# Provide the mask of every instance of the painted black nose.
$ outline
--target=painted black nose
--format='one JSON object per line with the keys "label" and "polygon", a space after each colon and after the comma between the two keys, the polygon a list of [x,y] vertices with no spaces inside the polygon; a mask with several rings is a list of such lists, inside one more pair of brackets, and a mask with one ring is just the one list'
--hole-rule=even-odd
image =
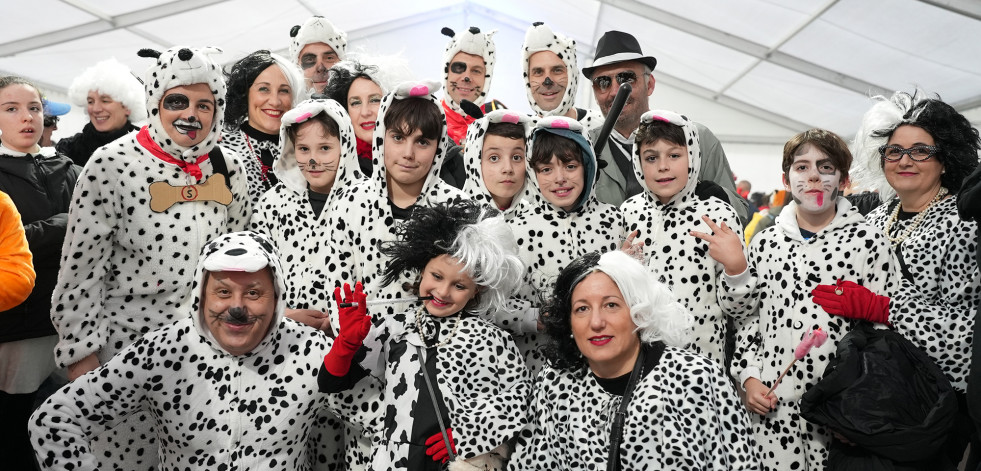
{"label": "painted black nose", "polygon": [[551,79],[550,77],[546,77],[546,78],[543,83],[543,85],[549,87],[553,85],[554,83]]}
{"label": "painted black nose", "polygon": [[192,115],[187,117],[187,121],[191,123],[195,122],[197,119],[196,117]]}

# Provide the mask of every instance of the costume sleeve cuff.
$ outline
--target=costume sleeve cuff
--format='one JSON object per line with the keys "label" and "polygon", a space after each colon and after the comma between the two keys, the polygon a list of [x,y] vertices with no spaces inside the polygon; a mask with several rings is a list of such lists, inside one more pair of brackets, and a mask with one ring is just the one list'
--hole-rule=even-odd
{"label": "costume sleeve cuff", "polygon": [[724,280],[729,286],[736,287],[743,286],[748,284],[750,280],[750,272],[747,266],[742,272],[736,275],[729,275],[723,271]]}
{"label": "costume sleeve cuff", "polygon": [[739,373],[739,386],[745,391],[744,383],[750,378],[755,378],[759,380],[761,373],[759,368],[755,367],[746,367],[743,371]]}

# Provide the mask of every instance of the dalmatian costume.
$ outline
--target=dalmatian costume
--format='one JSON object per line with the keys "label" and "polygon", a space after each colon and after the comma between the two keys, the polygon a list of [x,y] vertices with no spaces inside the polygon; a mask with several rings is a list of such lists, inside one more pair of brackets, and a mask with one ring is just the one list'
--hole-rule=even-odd
{"label": "dalmatian costume", "polygon": [[525,128],[526,158],[531,156],[531,134],[535,125],[533,120],[525,115],[508,110],[497,110],[487,114],[482,118],[478,119],[468,127],[467,135],[464,147],[464,158],[467,174],[462,190],[473,198],[501,211],[507,220],[513,219],[515,215],[526,209],[531,198],[529,194],[532,186],[528,183],[530,176],[526,174],[524,187],[515,195],[509,208],[496,208],[493,198],[486,186],[482,172],[481,159],[483,144],[489,125],[497,123],[508,123],[519,124]]}
{"label": "dalmatian costume", "polygon": [[[58,281],[53,294],[52,320],[61,337],[55,349],[56,362],[62,367],[76,363],[94,352],[102,365],[142,335],[174,321],[189,308],[191,278],[202,247],[216,236],[247,227],[251,211],[246,180],[238,155],[225,149],[221,150],[233,199],[227,206],[214,201],[191,201],[174,204],[162,212],[151,211],[149,186],[153,182],[165,182],[174,188],[201,182],[217,173],[210,158],[199,162],[200,179],[159,158],[145,145],[156,146],[172,159],[192,164],[215,148],[222,123],[225,87],[221,68],[207,56],[218,50],[175,47],[160,55],[146,73],[146,99],[150,125],[96,151],[81,175],[71,206]],[[167,136],[160,120],[159,105],[165,91],[178,86],[205,83],[210,86],[216,102],[214,121],[206,139],[191,148],[180,147]],[[155,459],[155,454],[141,448],[147,445],[138,437],[151,435],[138,418],[130,422],[137,428],[121,425],[106,433],[105,453],[119,459],[120,454],[143,462],[119,465],[123,469],[145,468],[147,459]]]}
{"label": "dalmatian costume", "polygon": [[487,93],[490,88],[496,59],[496,48],[492,37],[498,30],[482,33],[479,28],[472,26],[466,30],[458,33],[445,26],[441,32],[451,38],[444,51],[444,85],[446,89],[442,100],[449,136],[455,144],[461,142],[465,136],[469,124],[473,122],[474,118],[469,116],[452,98],[449,94],[449,78],[450,64],[457,53],[462,52],[482,57],[485,63],[485,80],[479,96],[472,102],[478,106],[483,105],[487,98]]}
{"label": "dalmatian costume", "polygon": [[[722,367],[711,360],[674,347],[666,347],[659,362],[638,381],[626,411],[620,453],[621,469],[696,470],[759,470],[759,462],[744,411]],[[520,441],[508,467],[512,470],[545,469],[607,469],[611,422],[623,396],[605,390],[593,374],[582,371],[568,371],[546,368],[538,377],[529,415],[533,423],[522,436],[531,436],[526,442]]]}
{"label": "dalmatian costume", "polygon": [[[701,163],[701,157],[697,127],[687,117],[668,111],[656,110],[645,113],[641,118],[641,126],[654,120],[662,120],[681,127],[687,140],[688,158],[688,179],[685,187],[664,205],[645,184],[643,192],[628,199],[620,207],[627,224],[627,233],[639,229],[639,236],[644,242],[644,257],[650,270],[669,286],[679,301],[687,307],[695,319],[692,349],[724,365],[724,347],[726,335],[726,322],[725,313],[718,303],[720,276],[725,267],[708,255],[708,243],[688,234],[691,229],[707,233],[712,232],[701,217],[707,214],[718,224],[725,223],[742,239],[741,223],[733,208],[728,204],[716,198],[701,200],[694,192]],[[634,144],[632,153],[633,169],[639,182],[644,182],[640,152],[642,146]]]}
{"label": "dalmatian costume", "polygon": [[347,33],[338,29],[328,20],[322,16],[312,16],[301,25],[294,25],[290,32],[289,61],[298,65],[300,52],[306,45],[314,43],[324,43],[332,48],[340,60],[345,60],[347,45]]}
{"label": "dalmatian costume", "polygon": [[[578,120],[585,128],[587,133],[594,128],[602,127],[604,119],[601,113],[593,109],[574,108],[576,94],[578,90],[579,69],[577,65],[577,57],[575,40],[555,32],[547,25],[541,22],[535,22],[526,32],[523,47],[522,67],[528,102],[535,115],[539,117],[564,116],[571,110],[576,109]],[[562,100],[557,108],[547,111],[541,109],[535,101],[530,85],[529,64],[530,57],[536,52],[549,51],[555,53],[567,67],[568,82]]]}
{"label": "dalmatian costume", "polygon": [[[971,361],[973,325],[977,308],[981,303],[981,283],[975,258],[977,251],[977,222],[962,220],[957,213],[957,195],[942,200],[932,207],[917,228],[892,251],[900,255],[906,266],[901,265],[897,257],[893,262],[900,273],[893,281],[895,285],[889,319],[894,328],[908,338],[930,356],[944,372],[953,387],[960,393],[965,393]],[[898,197],[880,206],[867,215],[870,224],[883,231],[898,202]],[[912,219],[900,216],[892,229],[892,234],[902,234],[913,223]]]}
{"label": "dalmatian costume", "polygon": [[[314,290],[314,280],[304,279],[310,273],[307,267],[323,257],[321,241],[332,236],[332,230],[328,223],[329,209],[344,189],[363,183],[365,179],[358,164],[351,120],[342,106],[333,100],[312,99],[303,102],[282,116],[279,140],[282,144],[282,152],[274,164],[274,171],[279,179],[277,185],[263,195],[256,206],[251,223],[252,229],[269,237],[283,258],[283,263],[288,287],[287,306],[302,309],[310,308],[306,302],[309,298],[299,296],[298,290],[305,289]],[[288,136],[287,129],[292,125],[306,121],[323,112],[339,125],[341,150],[334,184],[320,215],[315,214],[310,201],[311,195],[307,182],[296,161],[293,141]]]}
{"label": "dalmatian costume", "polygon": [[[517,298],[536,306],[551,295],[554,279],[567,264],[588,252],[616,250],[625,237],[625,221],[617,207],[597,201],[593,192],[597,167],[595,156],[579,122],[565,117],[549,117],[539,121],[533,133],[532,141],[542,133],[552,133],[575,141],[582,150],[585,186],[576,206],[571,212],[555,207],[542,196],[530,159],[526,159],[526,170],[532,189],[528,210],[518,213],[510,223],[519,247],[519,254],[526,269],[525,282],[518,292]],[[530,317],[521,322],[526,335],[516,336],[515,340],[534,375],[541,368],[544,360],[538,349],[537,318]]]}
{"label": "dalmatian costume", "polygon": [[[417,411],[424,409],[435,414],[432,403],[421,404],[430,396],[419,393],[426,388],[419,359],[420,352],[436,355],[435,379],[433,385],[446,408],[458,459],[474,462],[499,458],[481,455],[499,454],[506,456],[501,445],[516,436],[525,425],[531,379],[521,354],[508,334],[482,318],[470,313],[444,317],[425,316],[438,332],[437,339],[451,338],[447,344],[427,349],[427,344],[419,335],[414,323],[417,310],[425,308],[417,302],[405,312],[393,315],[381,314],[369,337],[373,343],[383,346],[377,361],[363,365],[368,375],[358,383],[359,387],[349,392],[337,393],[339,403],[359,405],[365,410],[369,404],[385,404],[382,419],[365,425],[365,433],[373,439],[369,470],[405,469],[410,447],[407,437],[412,436]],[[468,467],[451,464],[449,469],[485,469]],[[377,391],[374,396],[363,391]],[[366,382],[376,386],[365,387]]]}
{"label": "dalmatian costume", "polygon": [[[280,260],[270,240],[256,233],[241,232],[224,235],[206,245],[192,277],[190,315],[142,337],[98,369],[82,376],[53,395],[36,411],[31,421],[31,433],[39,463],[46,469],[104,469],[101,456],[89,446],[92,438],[126,416],[133,417],[141,410],[149,411],[150,428],[157,437],[160,449],[144,451],[158,456],[160,470],[207,469],[265,470],[270,469],[311,470],[312,456],[305,444],[316,413],[328,405],[329,397],[318,392],[317,377],[323,353],[332,343],[324,334],[284,318],[286,282]],[[211,335],[203,304],[203,295],[209,271],[258,271],[269,267],[276,286],[276,307],[269,331],[257,347],[245,355],[231,355]]]}
{"label": "dalmatian costume", "polygon": [[808,240],[804,240],[797,222],[797,205],[793,201],[783,208],[774,225],[755,236],[748,248],[748,269],[735,277],[723,274],[719,301],[724,310],[740,319],[736,337],[736,346],[731,372],[741,386],[751,376],[770,386],[794,357],[794,350],[807,330],[820,327],[828,333],[828,341],[820,347],[813,348],[782,381],[774,392],[779,399],[776,410],[764,416],[750,414],[765,469],[822,469],[826,465],[831,437],[830,431],[800,419],[798,402],[803,393],[819,381],[839,341],[856,321],[830,314],[812,301],[810,293],[819,284],[834,284],[839,277],[863,285],[875,293],[889,296],[888,283],[893,274],[888,243],[881,231],[866,222],[864,217],[843,196],[836,200],[836,216],[826,227]]}
{"label": "dalmatian costume", "polygon": [[[312,278],[332,292],[335,282],[361,280],[368,297],[375,299],[392,299],[406,296],[402,286],[403,282],[412,281],[408,276],[385,287],[381,287],[381,275],[386,265],[386,260],[379,250],[379,242],[396,240],[396,231],[399,223],[395,218],[389,196],[384,157],[385,128],[384,116],[395,100],[414,99],[428,100],[439,106],[433,94],[441,87],[437,82],[404,82],[384,97],[380,106],[373,136],[373,174],[366,182],[346,188],[344,192],[334,196],[329,210],[328,225],[334,232],[325,235],[328,248],[322,261],[314,264]],[[465,194],[442,181],[438,174],[447,150],[449,141],[444,127],[431,168],[415,205],[430,205],[437,202],[446,202],[456,199],[468,199]],[[300,293],[310,300],[310,305],[328,308],[328,302],[323,291]],[[332,326],[335,332],[339,329],[336,309],[329,308]]]}

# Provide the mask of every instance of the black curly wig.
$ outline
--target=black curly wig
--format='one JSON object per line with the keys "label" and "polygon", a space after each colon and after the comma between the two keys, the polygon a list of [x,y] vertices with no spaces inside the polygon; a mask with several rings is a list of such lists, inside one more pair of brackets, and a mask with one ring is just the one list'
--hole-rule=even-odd
{"label": "black curly wig", "polygon": [[390,259],[383,275],[382,285],[386,286],[398,279],[405,272],[420,273],[431,260],[443,254],[453,255],[452,244],[463,226],[477,222],[484,208],[472,200],[461,200],[452,204],[440,204],[429,207],[419,205],[413,209],[411,217],[398,231],[397,240],[380,243],[380,251]]}
{"label": "black curly wig", "polygon": [[896,128],[903,125],[912,125],[923,129],[933,137],[937,150],[936,158],[944,165],[945,172],[940,176],[941,184],[955,195],[959,191],[965,178],[978,166],[978,152],[981,147],[981,138],[977,129],[972,126],[968,119],[950,105],[940,100],[938,96],[931,98],[920,98],[917,93],[912,95],[903,92],[914,105],[903,115],[903,119],[895,128],[878,131],[873,134],[878,137],[891,137]]}
{"label": "black curly wig", "polygon": [[546,340],[543,350],[544,355],[550,366],[556,369],[570,371],[585,370],[587,362],[579,349],[573,336],[570,318],[572,310],[572,293],[576,286],[590,273],[597,267],[601,256],[600,252],[590,252],[576,259],[564,268],[557,277],[550,298],[546,301],[541,309]]}
{"label": "black curly wig", "polygon": [[244,57],[233,65],[230,72],[226,74],[226,81],[227,85],[225,114],[225,125],[227,129],[238,129],[248,116],[248,97],[250,88],[258,76],[270,66],[277,65],[269,50],[258,50]]}
{"label": "black curly wig", "polygon": [[356,61],[346,61],[333,66],[329,71],[328,85],[325,88],[324,93],[327,97],[336,101],[342,105],[346,111],[347,105],[348,93],[352,84],[356,79],[361,78],[367,79],[373,82],[377,83],[372,75],[378,73],[378,67],[371,65],[364,65]]}

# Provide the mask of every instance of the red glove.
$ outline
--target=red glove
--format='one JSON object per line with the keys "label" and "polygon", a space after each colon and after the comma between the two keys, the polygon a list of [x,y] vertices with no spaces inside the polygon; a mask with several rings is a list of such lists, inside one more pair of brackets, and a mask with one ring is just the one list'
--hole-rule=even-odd
{"label": "red glove", "polygon": [[[344,288],[345,297],[341,299],[341,287],[335,287],[334,295],[339,307],[339,319],[340,329],[331,349],[324,358],[324,366],[331,375],[341,377],[347,375],[354,355],[361,347],[371,327],[371,319],[367,312],[366,298],[361,282],[357,282],[353,294],[349,284],[345,283]],[[358,306],[340,307],[342,302],[347,303],[356,303]]]}
{"label": "red glove", "polygon": [[813,302],[821,306],[828,314],[854,319],[867,320],[878,323],[888,324],[890,298],[875,294],[867,288],[850,281],[838,280],[835,285],[818,285],[811,293]]}
{"label": "red glove", "polygon": [[[435,461],[445,463],[449,460],[449,453],[446,446],[446,440],[444,440],[442,433],[437,433],[427,439],[426,442],[427,449],[425,453]],[[457,454],[451,428],[447,428],[446,433],[448,437],[453,454]]]}

